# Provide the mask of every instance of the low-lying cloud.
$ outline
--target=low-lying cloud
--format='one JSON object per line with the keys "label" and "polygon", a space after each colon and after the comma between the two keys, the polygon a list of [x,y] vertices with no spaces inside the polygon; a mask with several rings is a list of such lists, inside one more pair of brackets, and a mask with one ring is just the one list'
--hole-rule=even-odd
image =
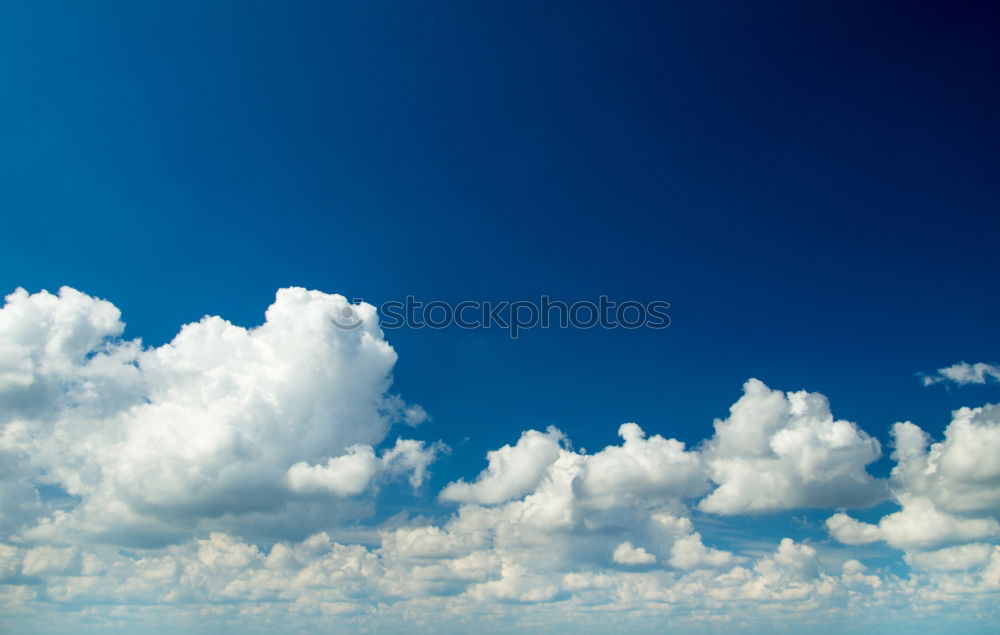
{"label": "low-lying cloud", "polygon": [[[86,615],[97,630],[127,614],[131,625],[216,619],[247,625],[257,620],[309,629],[321,624],[392,631],[565,629],[567,625],[615,633],[626,620],[638,630],[702,631],[709,624],[761,621],[761,630],[800,630],[804,614],[816,616],[816,632],[835,622],[930,606],[989,612],[1000,589],[1000,471],[1000,411],[994,406],[958,409],[939,442],[910,422],[892,427],[892,474],[886,480],[866,471],[882,455],[881,444],[855,423],[836,418],[822,393],[776,391],[752,378],[710,438],[690,445],[626,422],[618,427],[620,441],[593,453],[578,452],[560,429],[529,430],[486,455],[482,470],[430,491],[429,474],[447,445],[390,434],[398,424],[411,434],[427,413],[390,392],[396,353],[383,337],[374,308],[333,295],[296,288],[279,290],[260,327],[244,328],[212,316],[182,327],[170,343],[155,348],[127,338],[116,306],[65,287],[58,294],[13,292],[0,312],[0,597],[11,628],[39,629],[58,616]],[[823,540],[814,542],[778,535],[747,536],[727,525],[732,519],[811,508],[829,510]],[[379,517],[379,490],[392,481],[406,483],[423,512]],[[908,576],[862,562],[884,543],[911,569]],[[874,522],[858,519],[858,510],[881,503],[893,507]],[[360,326],[340,329],[330,319],[350,307]],[[361,525],[365,535],[354,541],[331,537]]]}

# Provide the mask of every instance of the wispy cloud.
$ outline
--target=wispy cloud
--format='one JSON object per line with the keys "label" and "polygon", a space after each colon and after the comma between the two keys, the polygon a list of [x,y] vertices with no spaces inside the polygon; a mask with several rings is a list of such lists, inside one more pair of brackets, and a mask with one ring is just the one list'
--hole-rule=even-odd
{"label": "wispy cloud", "polygon": [[925,386],[946,382],[962,385],[973,384],[984,384],[990,381],[1000,381],[1000,366],[986,363],[976,363],[972,364],[961,362],[951,366],[939,369],[934,373],[927,375],[922,375],[922,381]]}

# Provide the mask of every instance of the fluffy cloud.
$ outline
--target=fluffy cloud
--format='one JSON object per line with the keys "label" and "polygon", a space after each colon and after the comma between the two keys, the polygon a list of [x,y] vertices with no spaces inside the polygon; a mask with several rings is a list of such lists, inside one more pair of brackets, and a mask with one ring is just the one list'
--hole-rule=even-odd
{"label": "fluffy cloud", "polygon": [[701,568],[718,568],[730,565],[736,560],[732,553],[707,547],[703,544],[700,533],[696,532],[691,534],[677,538],[671,548],[669,563],[674,568],[685,570],[689,570]]}
{"label": "fluffy cloud", "polygon": [[941,509],[958,514],[1000,514],[1000,435],[1000,406],[986,406],[978,408],[962,408],[953,413],[953,419],[945,430],[943,441],[931,444],[929,436],[911,422],[897,423],[891,431],[895,440],[897,464],[892,473],[893,486],[897,491],[928,497]]}
{"label": "fluffy cloud", "polygon": [[770,389],[760,381],[752,379],[745,384],[743,396],[731,407],[729,419],[715,421],[715,436],[706,443],[702,452],[711,478],[719,486],[699,503],[702,511],[720,514],[763,512],[804,507],[869,506],[883,499],[887,491],[884,483],[872,478],[864,468],[880,457],[880,444],[851,422],[833,419],[827,399],[822,395],[803,391],[788,393]]}
{"label": "fluffy cloud", "polygon": [[825,524],[831,535],[843,544],[852,545],[861,545],[873,543],[881,539],[883,535],[879,526],[861,522],[842,512],[838,512],[826,520]]}
{"label": "fluffy cloud", "polygon": [[622,497],[648,500],[667,500],[700,495],[708,487],[701,459],[696,452],[685,451],[685,443],[657,435],[647,438],[645,432],[635,423],[627,423],[620,426],[618,433],[624,442],[621,446],[610,446],[585,459],[586,468],[579,483],[582,494],[598,504],[608,506],[620,504]]}
{"label": "fluffy cloud", "polygon": [[390,474],[409,473],[410,485],[418,488],[426,478],[427,468],[434,459],[438,446],[425,447],[425,443],[412,440],[397,439],[395,446],[383,452],[381,457],[377,458],[372,446],[356,445],[348,447],[345,455],[329,458],[324,465],[310,465],[304,461],[291,465],[286,474],[289,487],[295,493],[309,493],[324,492],[342,496],[352,496],[363,492],[379,474]]}
{"label": "fluffy cloud", "polygon": [[524,432],[515,446],[506,445],[487,454],[488,466],[472,484],[461,480],[450,484],[439,494],[442,501],[488,504],[500,503],[525,494],[537,486],[547,470],[559,456],[562,433],[551,426],[546,433],[531,430]]}
{"label": "fluffy cloud", "polygon": [[[352,308],[363,322],[354,330],[337,329],[329,317],[349,305],[343,297],[295,288],[279,290],[261,325],[247,330],[214,316],[184,326],[170,344],[146,349],[138,340],[121,340],[124,325],[114,305],[65,287],[58,294],[13,292],[0,312],[0,448],[10,482],[54,485],[79,503],[68,510],[28,509],[42,516],[34,528],[29,517],[19,518],[28,537],[65,540],[82,533],[119,541],[125,532],[169,541],[206,521],[225,528],[227,520],[250,514],[301,512],[314,503],[294,499],[296,494],[323,492],[344,497],[361,493],[377,475],[409,474],[415,486],[422,482],[434,450],[404,439],[376,460],[375,449],[395,421],[419,422],[423,412],[387,393],[396,353],[382,338],[373,307],[363,304]],[[19,506],[32,508],[29,497],[21,496]],[[4,516],[18,513],[5,505]]]}
{"label": "fluffy cloud", "polygon": [[[436,497],[449,506],[430,508],[435,492],[422,492],[431,464],[446,446],[399,438],[388,444],[392,424],[417,425],[428,415],[388,392],[396,352],[384,341],[371,306],[352,306],[362,325],[340,330],[329,319],[349,307],[344,297],[299,289],[281,289],[260,326],[246,329],[212,316],[185,326],[171,342],[153,349],[126,338],[119,311],[111,304],[64,287],[57,295],[16,291],[0,312],[0,583],[1,629],[38,632],[54,614],[101,627],[127,618],[129,627],[202,624],[216,616],[224,626],[277,623],[303,630],[326,628],[391,631],[490,630],[620,630],[702,632],[713,623],[728,631],[759,619],[762,632],[782,623],[792,629],[821,630],[867,612],[873,620],[902,607],[963,606],[973,615],[996,615],[995,594],[1000,588],[997,457],[1000,451],[997,407],[958,410],[939,443],[908,422],[893,427],[895,468],[888,482],[870,477],[865,468],[880,456],[880,444],[854,424],[834,418],[822,394],[777,391],[751,379],[711,439],[692,446],[625,422],[616,442],[592,454],[576,451],[558,428],[524,431],[513,443],[489,452],[480,475],[447,484]],[[825,525],[845,545],[874,545],[858,551],[778,534],[745,540],[746,520],[714,517],[812,507],[850,508],[879,502],[890,492],[901,508],[870,524],[838,511]],[[374,508],[375,494],[391,480],[407,480],[418,498],[407,512],[357,525]],[[882,541],[905,550],[911,573],[905,578],[861,563]]]}
{"label": "fluffy cloud", "polygon": [[985,566],[990,560],[991,555],[1000,548],[995,546],[983,543],[970,543],[941,549],[934,551],[907,554],[906,560],[910,565],[919,569],[942,571],[964,571],[978,567]]}
{"label": "fluffy cloud", "polygon": [[304,462],[296,463],[287,470],[288,484],[293,491],[306,493],[319,492],[329,492],[342,496],[349,496],[357,494],[364,490],[375,475],[378,467],[378,461],[371,446],[356,445],[348,448],[344,455],[328,459],[325,465],[312,466]]}
{"label": "fluffy cloud", "polygon": [[925,549],[951,543],[973,541],[1000,535],[1000,524],[994,518],[960,518],[940,511],[926,498],[903,496],[901,500],[902,510],[884,516],[877,525],[860,522],[841,512],[828,519],[826,524],[833,537],[846,544],[854,545],[871,543],[877,540],[885,540],[889,545],[902,549]]}
{"label": "fluffy cloud", "polygon": [[[864,564],[851,559],[838,568],[827,567],[814,547],[786,538],[754,559],[715,570],[672,571],[660,569],[647,552],[635,547],[616,549],[623,569],[597,567],[582,571],[567,568],[548,571],[522,563],[501,550],[487,551],[472,543],[456,550],[442,534],[408,528],[385,534],[381,545],[370,547],[337,543],[323,532],[298,542],[279,542],[265,549],[221,532],[151,554],[128,554],[106,549],[85,550],[75,558],[83,565],[50,570],[44,579],[45,601],[65,607],[84,605],[116,607],[119,617],[128,614],[128,605],[174,607],[178,610],[191,604],[214,608],[230,624],[284,615],[299,627],[348,627],[396,631],[438,632],[442,629],[470,630],[480,620],[491,630],[564,630],[568,624],[591,631],[618,632],[622,624],[614,613],[623,612],[636,630],[652,632],[677,614],[690,616],[691,622],[671,622],[673,631],[700,632],[713,622],[727,628],[758,618],[770,633],[781,616],[801,627],[806,610],[842,618],[862,608],[876,613],[910,595],[915,602],[932,589],[925,584],[920,592],[895,579],[867,574]],[[986,588],[993,578],[990,558],[965,582],[966,588]],[[13,567],[27,568],[28,555],[14,551]],[[20,601],[26,609],[38,608],[40,600],[24,596]],[[211,622],[213,612],[203,613],[197,620],[202,625]],[[141,623],[141,612],[130,619]],[[508,614],[505,604],[514,602]]]}
{"label": "fluffy cloud", "polygon": [[[468,557],[484,549],[500,558],[499,579],[485,582],[469,591],[483,598],[523,601],[557,597],[562,576],[579,567],[651,565],[660,562],[672,569],[693,569],[724,562],[730,555],[704,546],[685,517],[683,499],[702,494],[708,485],[698,453],[687,451],[683,443],[656,435],[649,436],[638,426],[630,423],[620,426],[621,444],[609,446],[591,455],[564,448],[562,432],[551,427],[547,432],[526,431],[515,446],[507,446],[488,454],[488,466],[471,485],[461,480],[444,487],[441,499],[466,501],[455,518],[438,531],[421,530],[419,544],[432,544],[437,551]],[[389,544],[412,544],[409,531],[405,541],[391,539]],[[663,523],[666,518],[678,519],[679,527]]]}
{"label": "fluffy cloud", "polygon": [[974,384],[985,384],[988,380],[996,381],[1000,380],[1000,366],[984,363],[969,364],[964,362],[960,362],[949,367],[939,369],[936,373],[923,376],[922,381],[925,386],[943,382],[951,382],[959,385]]}
{"label": "fluffy cloud", "polygon": [[57,547],[44,545],[30,549],[25,553],[22,566],[22,573],[29,576],[43,574],[69,575],[78,574],[80,569],[80,556],[79,549],[75,547]]}
{"label": "fluffy cloud", "polygon": [[[522,593],[544,594],[556,588],[551,578],[574,566],[598,566],[683,562],[678,568],[693,568],[714,560],[716,552],[703,546],[690,524],[667,531],[662,518],[683,518],[683,499],[701,494],[708,486],[698,453],[687,451],[681,442],[656,435],[648,436],[635,423],[620,426],[621,444],[609,446],[591,455],[561,447],[562,433],[552,427],[545,433],[526,431],[517,444],[489,454],[489,465],[471,486],[460,480],[445,487],[441,498],[454,500],[459,492],[472,502],[460,507],[458,519],[446,525],[446,535],[475,534],[477,549],[485,545],[506,557],[505,581],[484,586],[479,593],[514,600]],[[533,590],[513,592],[514,586],[527,584]]]}
{"label": "fluffy cloud", "polygon": [[827,526],[833,537],[846,544],[862,544],[883,540],[892,546],[906,550],[920,550],[1000,536],[1000,525],[995,517],[1000,511],[1000,465],[996,460],[1000,453],[1000,406],[986,406],[978,408],[962,408],[954,412],[952,420],[945,430],[943,442],[932,443],[928,434],[910,422],[897,423],[892,427],[895,449],[893,456],[896,462],[890,479],[893,496],[902,509],[884,516],[876,525],[860,522],[841,512],[827,520]]}
{"label": "fluffy cloud", "polygon": [[630,541],[626,541],[617,546],[613,553],[613,560],[617,563],[631,565],[650,564],[656,562],[656,557],[641,547],[635,547]]}

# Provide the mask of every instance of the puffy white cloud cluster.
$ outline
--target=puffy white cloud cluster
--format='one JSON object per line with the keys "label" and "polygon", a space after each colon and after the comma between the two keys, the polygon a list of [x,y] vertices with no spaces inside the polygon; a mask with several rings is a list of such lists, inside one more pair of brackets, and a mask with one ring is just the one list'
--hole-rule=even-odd
{"label": "puffy white cloud cluster", "polygon": [[617,546],[612,555],[614,562],[629,565],[650,564],[656,562],[656,557],[641,547],[635,547],[630,541],[626,541]]}
{"label": "puffy white cloud cluster", "polygon": [[670,574],[649,570],[642,574],[606,570],[598,574],[554,571],[541,572],[473,543],[458,545],[436,527],[399,529],[384,536],[380,548],[338,544],[323,532],[298,543],[276,543],[267,550],[222,533],[159,551],[156,555],[128,555],[105,549],[68,553],[42,548],[25,550],[7,546],[9,567],[27,574],[48,573],[46,592],[61,603],[123,601],[158,603],[201,601],[287,602],[301,610],[329,613],[371,613],[379,604],[426,598],[449,598],[452,604],[475,604],[485,599],[514,599],[524,603],[549,602],[577,594],[593,596],[597,590],[603,604],[614,604],[621,593],[630,594],[633,605],[661,601],[702,603],[703,597],[684,597],[683,583],[694,581],[705,589],[738,599],[775,598],[787,592],[788,581],[801,586],[798,592],[808,594],[820,573],[814,548],[784,540],[775,552],[756,561],[751,568],[737,567],[722,574]]}
{"label": "puffy white cloud cluster", "polygon": [[[817,633],[834,617],[959,602],[985,616],[1000,586],[1000,465],[1000,407],[961,409],[937,443],[910,422],[893,427],[895,468],[889,480],[873,478],[865,468],[881,456],[880,444],[851,422],[835,419],[823,394],[779,391],[751,379],[712,437],[693,447],[628,423],[619,426],[620,441],[591,454],[575,450],[559,429],[524,431],[514,443],[489,452],[480,475],[448,484],[438,492],[419,492],[444,444],[388,437],[392,424],[417,425],[427,414],[388,392],[396,354],[383,338],[372,306],[353,306],[361,326],[339,330],[331,319],[349,306],[344,297],[299,289],[281,289],[260,326],[245,329],[213,316],[185,326],[170,343],[154,348],[123,338],[121,315],[111,303],[65,288],[57,294],[14,292],[0,312],[0,586],[1,626],[31,632],[44,624],[29,617],[57,604],[61,615],[86,612],[100,626],[139,606],[146,615],[182,615],[192,607],[228,620],[296,621],[305,630],[334,619],[364,630],[467,631],[488,624],[490,631],[565,630],[570,615],[590,630],[663,630],[700,632],[723,619],[743,625],[756,614],[770,632],[781,614],[798,629],[805,614],[816,616]],[[728,516],[807,508],[869,507],[890,497],[901,507],[872,524],[840,511],[825,522],[829,533],[848,547],[884,542],[902,549],[913,573],[905,578],[867,566],[837,549],[776,536],[752,539],[726,526]],[[425,511],[437,496],[437,517],[399,515],[357,528],[358,519],[374,513],[375,493],[389,480],[408,480]],[[358,540],[345,540],[349,523]]]}
{"label": "puffy white cloud cluster", "polygon": [[699,495],[705,491],[707,484],[701,459],[697,452],[686,451],[684,443],[657,435],[647,438],[645,432],[633,422],[621,425],[617,434],[625,441],[621,446],[610,446],[591,456],[581,457],[583,469],[579,483],[579,493],[599,507],[610,507],[626,501],[651,501],[677,499]]}
{"label": "puffy white cloud cluster", "polygon": [[104,547],[62,550],[0,546],[0,570],[44,576],[43,587],[15,598],[8,594],[10,615],[29,614],[46,601],[71,609],[76,606],[117,607],[120,615],[147,607],[203,607],[198,623],[204,627],[213,612],[226,616],[228,628],[276,618],[303,628],[351,627],[363,630],[429,632],[483,628],[491,631],[564,630],[569,626],[593,632],[617,632],[621,627],[620,613],[636,631],[655,632],[667,623],[674,632],[703,632],[712,625],[752,631],[753,619],[761,622],[758,632],[789,632],[797,628],[817,632],[832,632],[826,620],[845,627],[845,621],[869,614],[884,625],[904,602],[919,606],[956,600],[989,616],[989,595],[1000,589],[1000,548],[981,544],[953,556],[932,553],[913,565],[918,571],[911,580],[869,570],[855,558],[832,564],[813,546],[786,538],[755,558],[714,568],[677,571],[661,567],[641,547],[618,548],[614,566],[546,568],[532,567],[501,550],[491,550],[475,540],[463,541],[457,519],[449,528],[409,527],[384,532],[379,546],[340,544],[323,532],[298,542],[279,542],[265,548],[222,533],[159,550],[131,554]]}
{"label": "puffy white cloud cluster", "polygon": [[445,446],[436,443],[428,448],[424,442],[398,438],[394,446],[383,451],[380,457],[376,457],[375,449],[368,445],[354,445],[347,448],[345,454],[327,459],[326,463],[321,465],[310,465],[303,460],[288,468],[286,476],[289,487],[294,493],[330,493],[340,496],[353,496],[361,493],[380,475],[390,475],[409,474],[408,480],[414,488],[421,486],[427,477],[429,466],[438,450]]}
{"label": "puffy white cloud cluster", "polygon": [[879,443],[851,422],[833,419],[827,399],[821,394],[802,391],[786,394],[769,388],[758,380],[751,379],[744,385],[744,395],[731,407],[729,418],[715,421],[715,436],[706,443],[702,451],[710,477],[719,486],[698,504],[702,511],[721,514],[762,512],[806,507],[869,506],[886,497],[885,484],[871,477],[864,468],[879,458],[881,452]]}
{"label": "puffy white cloud cluster", "polygon": [[890,481],[893,496],[900,509],[884,516],[876,523],[861,522],[843,512],[838,512],[825,522],[832,537],[847,545],[869,544],[881,540],[893,547],[904,550],[907,562],[919,568],[936,570],[967,569],[977,563],[984,566],[995,548],[981,541],[1000,539],[1000,475],[1000,406],[977,407],[956,410],[941,442],[932,443],[928,434],[910,422],[896,423],[892,429],[895,448],[893,456],[896,462]]}
{"label": "puffy white cloud cluster", "polygon": [[[559,591],[558,580],[569,570],[579,568],[622,567],[659,562],[676,569],[712,567],[719,563],[717,552],[701,545],[701,538],[686,518],[670,514],[684,514],[682,499],[702,494],[708,486],[698,454],[687,450],[681,442],[656,435],[648,436],[635,424],[623,424],[618,432],[624,442],[589,455],[562,447],[563,433],[551,427],[546,433],[527,431],[517,444],[488,454],[488,466],[471,485],[461,481],[447,486],[441,495],[444,500],[466,500],[454,519],[409,544],[434,544],[438,550],[450,552],[462,543],[465,557],[484,549],[500,558],[499,577],[469,591],[483,598],[523,601],[554,598]],[[679,551],[685,552],[682,567],[669,564]]]}
{"label": "puffy white cloud cluster", "polygon": [[[344,497],[360,494],[380,478],[409,473],[412,485],[420,485],[437,447],[403,439],[376,459],[374,447],[382,442],[394,420],[418,421],[421,412],[387,393],[396,354],[383,338],[372,306],[353,307],[363,323],[356,330],[338,330],[329,317],[348,306],[344,297],[296,288],[280,289],[262,325],[247,330],[214,316],[184,326],[172,341],[155,349],[121,337],[124,327],[116,306],[65,287],[56,295],[15,290],[0,313],[0,456],[4,485],[16,504],[5,501],[3,525],[32,539],[64,541],[88,536],[113,542],[173,540],[201,526],[236,527],[246,515],[280,513],[302,518],[353,512],[349,506],[319,505],[307,495],[323,493]],[[26,483],[58,487],[79,503],[68,509],[50,509]]]}
{"label": "puffy white cloud cluster", "polygon": [[943,441],[931,444],[929,436],[911,422],[899,423],[893,427],[892,433],[895,440],[897,464],[892,475],[894,489],[905,495],[926,497],[944,511],[966,515],[1000,514],[1000,406],[987,406],[976,408],[961,408],[953,413],[953,419],[945,430]]}
{"label": "puffy white cloud cluster", "polygon": [[924,375],[922,379],[924,385],[927,386],[943,382],[951,382],[959,385],[974,384],[984,384],[990,381],[1000,381],[1000,366],[986,363],[976,363],[972,364],[961,362],[948,367],[942,368],[930,375]]}
{"label": "puffy white cloud cluster", "polygon": [[895,466],[890,480],[893,497],[900,509],[885,515],[875,523],[862,522],[843,512],[836,513],[825,522],[832,537],[847,545],[861,545],[882,541],[904,551],[904,557],[911,570],[909,585],[921,602],[960,606],[970,597],[988,598],[995,604],[1000,587],[1000,523],[997,519],[1000,508],[1000,463],[1000,406],[986,406],[981,408],[962,408],[955,411],[941,441],[934,443],[924,431],[909,422],[897,423],[893,428]]}
{"label": "puffy white cloud cluster", "polygon": [[926,498],[904,496],[899,499],[903,509],[884,516],[877,524],[863,523],[842,512],[838,512],[827,520],[826,525],[833,536],[843,544],[858,545],[883,540],[893,547],[904,549],[917,549],[934,547],[944,544],[982,539],[1000,535],[1000,526],[994,518],[961,518],[940,511]]}
{"label": "puffy white cloud cluster", "polygon": [[443,501],[490,504],[500,503],[525,494],[537,486],[550,466],[559,458],[562,433],[551,426],[545,434],[532,430],[524,432],[515,446],[506,445],[497,450],[490,451],[487,456],[489,465],[473,484],[462,480],[449,484],[439,495]]}

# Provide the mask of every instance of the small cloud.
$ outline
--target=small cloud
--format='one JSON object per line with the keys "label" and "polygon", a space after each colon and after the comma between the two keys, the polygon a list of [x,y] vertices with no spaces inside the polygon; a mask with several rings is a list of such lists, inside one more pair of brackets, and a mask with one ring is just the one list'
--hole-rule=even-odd
{"label": "small cloud", "polygon": [[926,386],[944,382],[950,382],[958,385],[977,384],[985,384],[992,381],[1000,381],[1000,366],[994,364],[982,363],[969,364],[964,362],[960,362],[951,366],[939,369],[934,374],[921,376],[922,384]]}
{"label": "small cloud", "polygon": [[627,541],[620,544],[613,552],[613,559],[616,563],[630,565],[653,564],[656,560],[655,556],[641,547],[635,547],[631,542]]}

